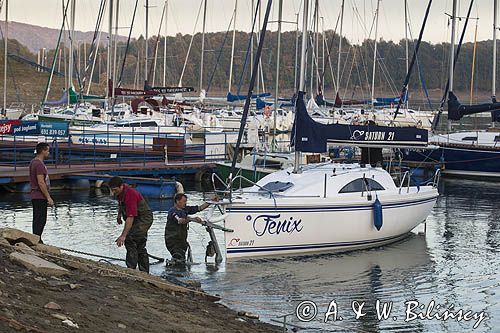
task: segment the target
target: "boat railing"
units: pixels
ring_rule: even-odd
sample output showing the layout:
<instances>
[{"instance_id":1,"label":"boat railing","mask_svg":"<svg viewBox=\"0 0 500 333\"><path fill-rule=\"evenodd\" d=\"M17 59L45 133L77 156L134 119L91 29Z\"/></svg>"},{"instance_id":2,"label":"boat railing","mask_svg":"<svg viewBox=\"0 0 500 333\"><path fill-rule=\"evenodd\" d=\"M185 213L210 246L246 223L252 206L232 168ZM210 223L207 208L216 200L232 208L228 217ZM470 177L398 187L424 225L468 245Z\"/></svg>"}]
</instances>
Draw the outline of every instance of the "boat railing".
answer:
<instances>
[{"instance_id":1,"label":"boat railing","mask_svg":"<svg viewBox=\"0 0 500 333\"><path fill-rule=\"evenodd\" d=\"M401 191L404 185L406 178L407 180L407 184L406 189L407 187L407 193L409 193L410 185L410 179L411 181L410 172L408 171L406 171L403 176L401 180L401 182L399 188L399 194L401 194Z\"/></svg>"},{"instance_id":2,"label":"boat railing","mask_svg":"<svg viewBox=\"0 0 500 333\"><path fill-rule=\"evenodd\" d=\"M437 169L434 174L432 181L427 182L426 185L430 185L434 188L438 188L437 187L439 184L440 179L441 175L441 169Z\"/></svg>"}]
</instances>

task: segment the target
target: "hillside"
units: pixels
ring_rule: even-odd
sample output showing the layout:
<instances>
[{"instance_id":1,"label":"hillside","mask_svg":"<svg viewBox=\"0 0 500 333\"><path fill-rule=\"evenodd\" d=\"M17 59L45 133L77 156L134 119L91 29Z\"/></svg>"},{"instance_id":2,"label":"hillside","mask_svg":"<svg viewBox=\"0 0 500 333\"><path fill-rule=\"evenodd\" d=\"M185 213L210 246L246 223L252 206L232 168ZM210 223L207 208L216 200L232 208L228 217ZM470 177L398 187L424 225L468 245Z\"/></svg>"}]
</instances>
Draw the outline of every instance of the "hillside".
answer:
<instances>
[{"instance_id":1,"label":"hillside","mask_svg":"<svg viewBox=\"0 0 500 333\"><path fill-rule=\"evenodd\" d=\"M56 29L44 27L17 22L9 21L9 39L15 39L28 48L31 52L36 54L41 48L51 49L55 48L58 36L60 31ZM91 43L94 35L94 31L83 32L79 31L75 31L74 36L74 41ZM108 35L106 32L102 32L101 37L101 44L107 41ZM0 21L0 28L3 32L5 28L5 21ZM68 43L68 34L65 32L63 42ZM119 41L126 41L127 37L119 36Z\"/></svg>"},{"instance_id":2,"label":"hillside","mask_svg":"<svg viewBox=\"0 0 500 333\"><path fill-rule=\"evenodd\" d=\"M344 38L341 60L340 92L343 98L368 98L371 90L371 74L373 66L373 40L365 40L359 45L352 44ZM410 99L423 99L425 86L432 99L439 99L448 75L447 66L449 43L433 44L423 42L419 51L418 62L410 81ZM227 94L231 49L231 39L223 32L205 34L206 51L204 59L203 87L211 96ZM375 83L375 96L396 96L406 76L405 63L405 41L385 41L381 39L378 45L377 71ZM40 104L48 74L37 72L34 68L9 59L8 103L16 101L18 92L22 101L28 104ZM145 40L141 37L130 42L125 64L123 60L127 43L119 41L116 66L118 76L122 75L122 87L141 88L144 81ZM492 78L491 63L492 40L477 42L473 102L488 100ZM192 35L178 35L166 38L167 50L166 65L166 86L178 85ZM18 24L26 29L17 42L10 43L9 52L36 61L37 57L31 50L35 48L34 39L38 39L41 45L55 44L58 30ZM294 89L296 32L284 32L282 36L282 45L280 77L280 91L283 96L292 96ZM323 51L320 43L319 52L320 76L324 77L323 88L328 99L333 99L335 89L332 76L337 74L338 35L327 30L325 54L330 50L331 57L322 57ZM246 57L249 38L249 33L237 32L236 37L232 92L245 91L250 75L249 67L250 59ZM263 77L253 90L273 92L275 83L276 49L277 32L267 32L261 61ZM462 48L459 60L456 65L454 86L461 100L469 103L473 43L465 43ZM157 44L156 36L148 40L149 47L148 82L157 86L163 84L163 50L166 39L161 37ZM199 88L201 33L194 35L192 51L187 61L182 84ZM105 89L107 49L100 47L92 82L101 82L100 86L93 86L92 93L103 94ZM84 73L90 48L89 44L75 52L75 71ZM63 77L55 77L51 89L50 99L59 99L65 85ZM63 73L68 61L68 53L66 49L61 52L61 63L56 62L56 68ZM47 53L46 63L50 64L53 58L53 49ZM308 55L308 76L311 71L311 59ZM0 60L3 64L3 44L0 48ZM157 63L153 72L156 45ZM0 80L3 75L3 66L0 66ZM75 76L74 83L78 90L78 81ZM310 90L310 80L305 86ZM35 34L31 29L41 30ZM414 46L410 42L410 53ZM323 61L325 65L324 75L322 67ZM245 61L248 66L243 70ZM30 34L37 37L25 37ZM27 41L23 44L21 37ZM314 81L313 90L317 87ZM82 54L86 49L87 55Z\"/></svg>"}]
</instances>

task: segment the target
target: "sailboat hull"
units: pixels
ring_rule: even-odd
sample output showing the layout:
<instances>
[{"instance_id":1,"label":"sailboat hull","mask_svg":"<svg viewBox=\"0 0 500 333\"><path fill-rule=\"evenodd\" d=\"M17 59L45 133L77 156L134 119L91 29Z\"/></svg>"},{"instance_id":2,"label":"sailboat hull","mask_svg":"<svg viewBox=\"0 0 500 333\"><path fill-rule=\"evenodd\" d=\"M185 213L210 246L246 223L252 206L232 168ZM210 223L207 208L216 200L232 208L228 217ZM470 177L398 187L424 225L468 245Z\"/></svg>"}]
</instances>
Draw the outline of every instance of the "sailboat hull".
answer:
<instances>
[{"instance_id":1,"label":"sailboat hull","mask_svg":"<svg viewBox=\"0 0 500 333\"><path fill-rule=\"evenodd\" d=\"M246 257L303 254L319 252L340 252L379 246L399 240L427 218L437 199L438 191L430 187L417 193L397 194L380 199L382 206L383 225L378 231L374 224L373 200L369 201L365 198L358 202L348 201L344 203L326 198L294 198L276 202L276 206L264 207L257 202L245 202L228 207L229 215L225 223L225 227L235 231L225 233L228 260Z\"/></svg>"}]
</instances>

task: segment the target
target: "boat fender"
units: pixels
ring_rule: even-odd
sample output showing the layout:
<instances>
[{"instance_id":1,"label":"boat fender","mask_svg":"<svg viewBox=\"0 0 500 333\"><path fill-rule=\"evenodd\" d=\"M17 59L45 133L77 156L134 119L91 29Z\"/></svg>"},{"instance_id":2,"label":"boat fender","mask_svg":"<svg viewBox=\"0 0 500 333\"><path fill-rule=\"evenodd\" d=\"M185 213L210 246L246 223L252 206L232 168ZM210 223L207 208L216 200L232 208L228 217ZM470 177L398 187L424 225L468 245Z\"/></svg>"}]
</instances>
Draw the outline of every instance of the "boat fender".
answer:
<instances>
[{"instance_id":1,"label":"boat fender","mask_svg":"<svg viewBox=\"0 0 500 333\"><path fill-rule=\"evenodd\" d=\"M383 219L382 206L378 198L377 197L373 204L373 206L374 226L377 228L378 232L381 228L383 224Z\"/></svg>"},{"instance_id":2,"label":"boat fender","mask_svg":"<svg viewBox=\"0 0 500 333\"><path fill-rule=\"evenodd\" d=\"M227 214L219 215L221 216L211 217L209 220L208 218L208 222L212 223L216 223L224 221L229 215L229 213L225 213Z\"/></svg>"}]
</instances>

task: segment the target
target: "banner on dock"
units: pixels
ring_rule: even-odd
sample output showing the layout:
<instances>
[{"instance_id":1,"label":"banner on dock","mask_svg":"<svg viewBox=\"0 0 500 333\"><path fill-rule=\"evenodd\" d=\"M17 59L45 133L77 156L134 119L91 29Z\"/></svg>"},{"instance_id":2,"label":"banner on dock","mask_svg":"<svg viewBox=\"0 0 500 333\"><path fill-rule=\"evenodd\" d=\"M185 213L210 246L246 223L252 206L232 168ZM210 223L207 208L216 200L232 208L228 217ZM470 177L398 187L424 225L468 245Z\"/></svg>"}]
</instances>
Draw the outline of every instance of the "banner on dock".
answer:
<instances>
[{"instance_id":1,"label":"banner on dock","mask_svg":"<svg viewBox=\"0 0 500 333\"><path fill-rule=\"evenodd\" d=\"M68 133L69 123L65 122L39 122L39 131L40 135L55 137L64 137L68 136Z\"/></svg>"},{"instance_id":2,"label":"banner on dock","mask_svg":"<svg viewBox=\"0 0 500 333\"><path fill-rule=\"evenodd\" d=\"M31 135L41 135L55 137L64 137L68 136L69 123L65 122L49 122L27 121L14 120L12 121L8 121L0 122L0 135L26 136Z\"/></svg>"},{"instance_id":3,"label":"banner on dock","mask_svg":"<svg viewBox=\"0 0 500 333\"><path fill-rule=\"evenodd\" d=\"M12 121L0 122L0 136L5 134L17 136L35 135L39 133L38 127L36 121L25 121L16 120Z\"/></svg>"}]
</instances>

